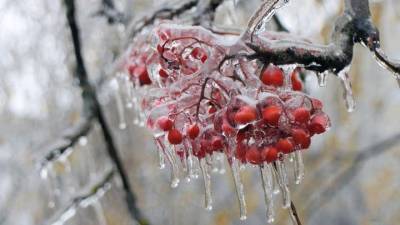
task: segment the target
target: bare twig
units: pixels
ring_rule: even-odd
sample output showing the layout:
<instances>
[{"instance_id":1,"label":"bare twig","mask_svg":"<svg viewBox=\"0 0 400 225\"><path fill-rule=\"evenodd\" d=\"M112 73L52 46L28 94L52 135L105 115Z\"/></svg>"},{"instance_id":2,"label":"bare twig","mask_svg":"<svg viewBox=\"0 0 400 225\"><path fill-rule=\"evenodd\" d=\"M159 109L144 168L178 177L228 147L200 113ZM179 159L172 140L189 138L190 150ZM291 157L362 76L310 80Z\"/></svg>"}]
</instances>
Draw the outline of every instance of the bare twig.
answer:
<instances>
[{"instance_id":1,"label":"bare twig","mask_svg":"<svg viewBox=\"0 0 400 225\"><path fill-rule=\"evenodd\" d=\"M310 198L308 204L304 204L304 208L307 208L307 211L312 212L314 215L324 205L328 203L358 174L362 168L365 162L370 159L384 153L393 147L400 143L400 132L398 134L379 142L372 145L364 149L359 150L355 156L350 166L345 169L340 173L333 178L332 181L317 192Z\"/></svg>"},{"instance_id":2,"label":"bare twig","mask_svg":"<svg viewBox=\"0 0 400 225\"><path fill-rule=\"evenodd\" d=\"M95 88L90 84L84 62L81 51L80 33L75 16L75 4L74 0L64 0L68 24L70 29L76 61L76 70L74 74L79 81L79 84L82 90L82 97L84 101L84 116L88 117L92 115L97 119L102 129L103 136L105 141L108 153L121 179L125 193L126 201L133 220L134 219L141 224L148 224L148 221L144 217L136 205L136 198L132 191L129 179L124 168L115 145L111 132L111 130L108 125L105 118L104 113L97 98Z\"/></svg>"}]
</instances>

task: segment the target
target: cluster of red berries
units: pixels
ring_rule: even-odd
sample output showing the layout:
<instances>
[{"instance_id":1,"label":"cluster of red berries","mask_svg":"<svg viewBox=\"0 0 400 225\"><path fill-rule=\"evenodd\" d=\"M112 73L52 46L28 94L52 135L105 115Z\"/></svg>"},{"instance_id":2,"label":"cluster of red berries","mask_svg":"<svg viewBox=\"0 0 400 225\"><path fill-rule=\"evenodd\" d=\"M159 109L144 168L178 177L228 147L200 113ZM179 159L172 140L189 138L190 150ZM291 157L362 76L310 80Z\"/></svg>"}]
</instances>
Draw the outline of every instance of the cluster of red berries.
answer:
<instances>
[{"instance_id":1,"label":"cluster of red berries","mask_svg":"<svg viewBox=\"0 0 400 225\"><path fill-rule=\"evenodd\" d=\"M312 135L324 133L330 125L329 118L322 110L322 103L318 100L310 97L302 92L303 85L299 75L300 67L285 72L279 67L270 64L260 69L258 64L248 60L234 61L227 63L221 63L231 51L229 45L221 45L232 36L216 35L203 28L168 24L167 26L160 25L155 28L150 35L151 44L149 48L134 51L128 68L130 76L139 81L140 85L153 85L153 91L143 99L149 107L144 110L147 116L147 126L153 130L156 138L164 137L165 143L174 146L177 155L184 157L192 154L200 159L214 152L224 152L230 160L234 156L244 163L260 164L264 162L272 162L285 154L309 148Z\"/></svg>"}]
</instances>

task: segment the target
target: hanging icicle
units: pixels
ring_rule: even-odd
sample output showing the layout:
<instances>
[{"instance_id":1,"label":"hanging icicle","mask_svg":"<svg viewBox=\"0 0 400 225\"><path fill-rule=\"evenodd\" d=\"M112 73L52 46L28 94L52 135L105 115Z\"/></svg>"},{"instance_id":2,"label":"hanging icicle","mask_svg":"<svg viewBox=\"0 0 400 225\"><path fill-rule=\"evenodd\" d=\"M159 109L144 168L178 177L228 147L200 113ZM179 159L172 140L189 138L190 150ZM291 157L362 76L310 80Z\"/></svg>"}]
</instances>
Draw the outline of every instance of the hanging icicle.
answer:
<instances>
[{"instance_id":1,"label":"hanging icicle","mask_svg":"<svg viewBox=\"0 0 400 225\"><path fill-rule=\"evenodd\" d=\"M207 166L207 161L203 158L201 159L200 160L200 165L203 176L205 192L205 206L206 210L212 210L212 204L211 185L211 177L208 165Z\"/></svg>"},{"instance_id":2,"label":"hanging icicle","mask_svg":"<svg viewBox=\"0 0 400 225\"><path fill-rule=\"evenodd\" d=\"M352 87L348 72L349 72L350 67L346 67L346 68L339 72L338 75L342 82L344 93L343 92L343 97L345 101L347 110L349 112L353 112L355 108L355 102L352 90Z\"/></svg>"},{"instance_id":3,"label":"hanging icicle","mask_svg":"<svg viewBox=\"0 0 400 225\"><path fill-rule=\"evenodd\" d=\"M232 161L231 168L234 181L235 185L236 193L238 198L239 204L240 214L240 218L241 220L245 220L247 218L247 214L246 203L245 198L243 185L241 181L240 174L240 167L239 163L241 163L234 157L233 156Z\"/></svg>"},{"instance_id":4,"label":"hanging icicle","mask_svg":"<svg viewBox=\"0 0 400 225\"><path fill-rule=\"evenodd\" d=\"M273 170L271 164L264 163L264 165L260 166L260 171L262 180L262 184L264 195L265 202L266 206L266 211L267 223L272 223L274 220L274 215L273 194Z\"/></svg>"}]
</instances>

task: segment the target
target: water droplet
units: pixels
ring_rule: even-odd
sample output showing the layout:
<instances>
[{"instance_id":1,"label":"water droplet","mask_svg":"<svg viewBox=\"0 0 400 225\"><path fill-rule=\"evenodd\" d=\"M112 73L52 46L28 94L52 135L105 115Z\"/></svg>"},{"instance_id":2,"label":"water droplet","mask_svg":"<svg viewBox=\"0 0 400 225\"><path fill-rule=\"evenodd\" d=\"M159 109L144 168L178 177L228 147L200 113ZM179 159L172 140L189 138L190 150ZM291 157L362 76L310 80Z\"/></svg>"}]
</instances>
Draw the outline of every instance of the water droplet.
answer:
<instances>
[{"instance_id":1,"label":"water droplet","mask_svg":"<svg viewBox=\"0 0 400 225\"><path fill-rule=\"evenodd\" d=\"M82 136L81 138L80 136L78 143L79 141L79 145L84 146L86 146L88 142L88 140L86 136Z\"/></svg>"},{"instance_id":2,"label":"water droplet","mask_svg":"<svg viewBox=\"0 0 400 225\"><path fill-rule=\"evenodd\" d=\"M211 178L208 166L206 161L203 157L201 160L200 158L200 165L203 176L204 181L205 195L205 206L206 210L212 210L212 204L211 185Z\"/></svg>"},{"instance_id":3,"label":"water droplet","mask_svg":"<svg viewBox=\"0 0 400 225\"><path fill-rule=\"evenodd\" d=\"M346 67L346 68L339 72L338 75L342 82L342 85L344 90L343 97L345 101L347 110L349 112L353 112L355 108L355 102L352 90L352 87L348 72L349 71L349 67Z\"/></svg>"},{"instance_id":4,"label":"water droplet","mask_svg":"<svg viewBox=\"0 0 400 225\"><path fill-rule=\"evenodd\" d=\"M241 162L234 157L233 156L232 161L231 168L234 181L236 190L237 197L238 197L240 213L240 220L244 220L247 218L247 214L246 203L245 198L243 185L241 181L240 174L239 163Z\"/></svg>"}]
</instances>

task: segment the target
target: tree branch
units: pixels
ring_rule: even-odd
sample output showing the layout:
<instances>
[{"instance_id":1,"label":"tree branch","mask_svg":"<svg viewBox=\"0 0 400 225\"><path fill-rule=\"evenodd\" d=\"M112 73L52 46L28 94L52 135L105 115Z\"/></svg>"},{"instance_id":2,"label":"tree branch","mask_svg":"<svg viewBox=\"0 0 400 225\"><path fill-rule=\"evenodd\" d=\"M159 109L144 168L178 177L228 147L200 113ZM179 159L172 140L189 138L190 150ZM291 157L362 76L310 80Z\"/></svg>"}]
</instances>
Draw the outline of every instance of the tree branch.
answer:
<instances>
[{"instance_id":1,"label":"tree branch","mask_svg":"<svg viewBox=\"0 0 400 225\"><path fill-rule=\"evenodd\" d=\"M385 57L380 47L379 33L376 27L372 23L370 17L369 4L369 0L345 0L345 9L343 14L337 19L331 39L331 44L327 45L319 45L308 42L295 37L288 36L284 39L273 40L262 34L254 36L252 40L249 37L246 44L255 51L257 57L266 62L272 62L277 65L284 64L291 64L296 63L304 65L306 69L322 72L328 70L334 72L339 72L350 64L353 56L353 48L355 43L360 43L368 47L376 56L382 60L386 67L397 73L400 71L400 63L396 62Z\"/></svg>"},{"instance_id":2,"label":"tree branch","mask_svg":"<svg viewBox=\"0 0 400 225\"><path fill-rule=\"evenodd\" d=\"M80 138L87 135L90 131L92 127L93 123L93 117L84 118L75 126L66 131L61 137L48 147L48 153L44 156L42 161L40 163L40 167L43 168L49 163L56 160L62 156L68 149L76 145Z\"/></svg>"},{"instance_id":3,"label":"tree branch","mask_svg":"<svg viewBox=\"0 0 400 225\"><path fill-rule=\"evenodd\" d=\"M104 16L109 24L114 24L116 23L125 24L128 22L128 18L121 12L115 8L115 4L114 4L113 0L102 0L102 6L100 10L95 13L95 15L100 16Z\"/></svg>"},{"instance_id":4,"label":"tree branch","mask_svg":"<svg viewBox=\"0 0 400 225\"><path fill-rule=\"evenodd\" d=\"M88 191L72 199L68 205L60 213L56 214L53 218L49 220L47 224L54 224L58 221L62 220L64 221L72 217L79 206L84 205L89 205L93 202L98 201L99 196L109 188L108 186L111 185L115 172L116 171L112 170L105 175L103 179L102 179L92 187L89 188Z\"/></svg>"},{"instance_id":5,"label":"tree branch","mask_svg":"<svg viewBox=\"0 0 400 225\"><path fill-rule=\"evenodd\" d=\"M370 159L384 153L393 147L400 143L400 133L395 135L380 142L374 144L364 149L359 150L355 156L350 166L345 169L340 173L333 178L331 182L324 187L311 198L309 199L309 203L304 206L310 212L314 214L326 204L330 202L333 198L336 195L348 184L353 180L353 179L361 170L365 162Z\"/></svg>"},{"instance_id":6,"label":"tree branch","mask_svg":"<svg viewBox=\"0 0 400 225\"><path fill-rule=\"evenodd\" d=\"M105 142L107 151L117 171L121 178L126 197L127 204L132 217L134 219L141 224L148 224L148 221L144 217L136 205L136 198L132 191L128 176L124 168L112 136L111 131L106 121L103 111L97 98L95 88L90 84L81 51L80 33L75 16L75 0L64 0L68 24L70 29L76 61L76 70L74 74L79 81L80 88L82 89L82 97L84 101L84 116L94 115L100 124Z\"/></svg>"}]
</instances>

